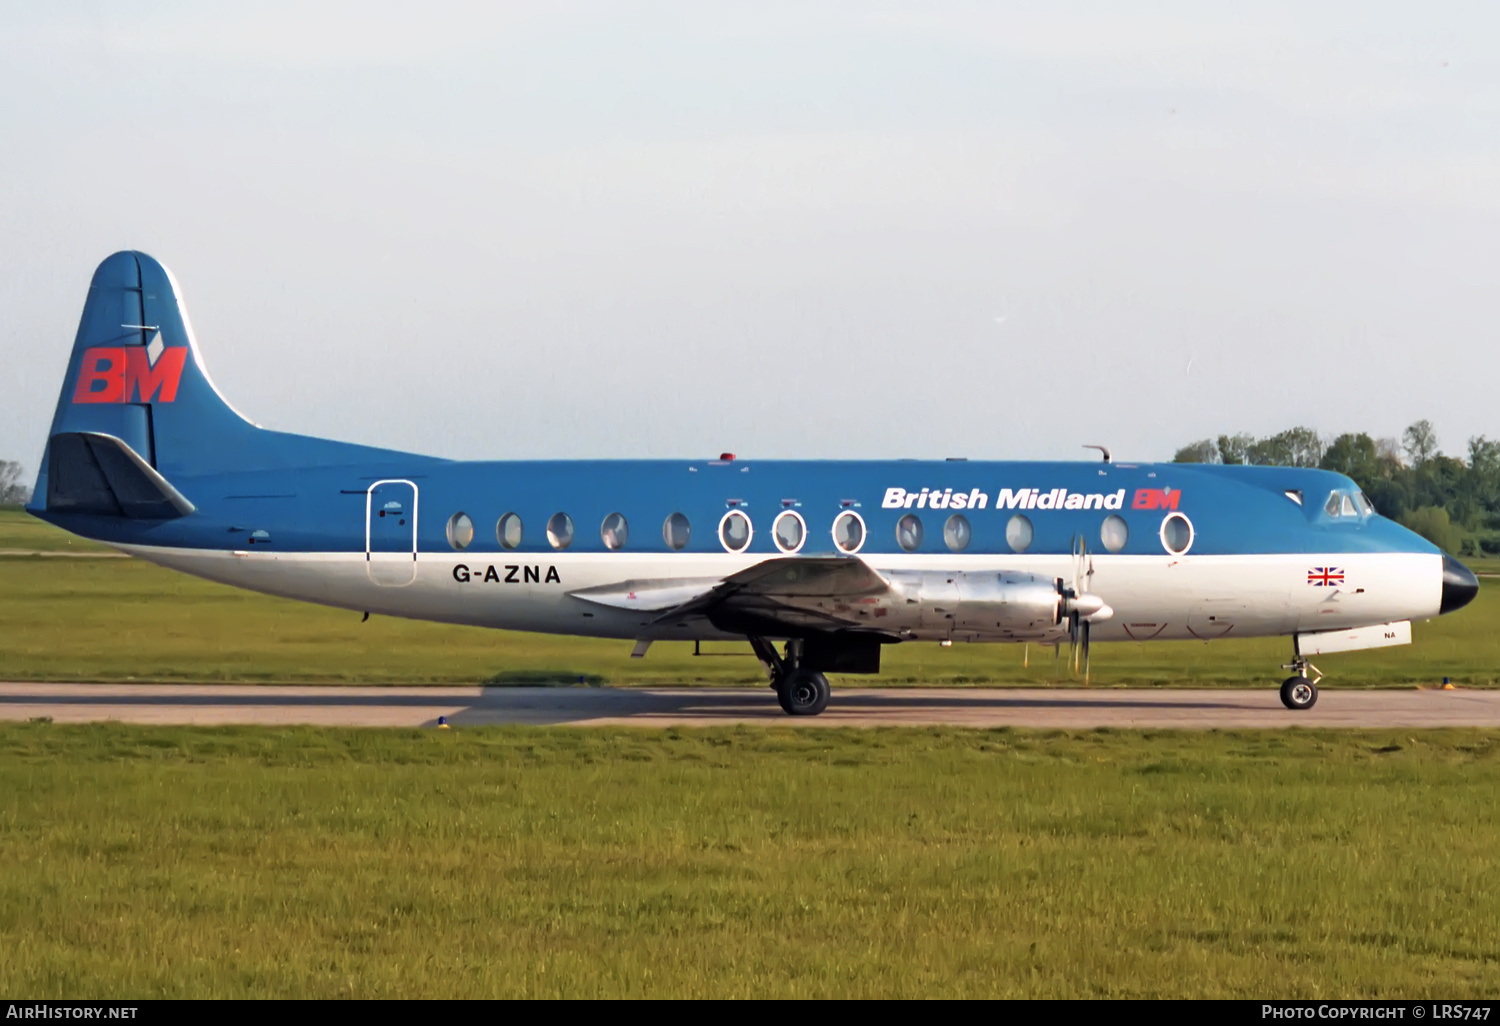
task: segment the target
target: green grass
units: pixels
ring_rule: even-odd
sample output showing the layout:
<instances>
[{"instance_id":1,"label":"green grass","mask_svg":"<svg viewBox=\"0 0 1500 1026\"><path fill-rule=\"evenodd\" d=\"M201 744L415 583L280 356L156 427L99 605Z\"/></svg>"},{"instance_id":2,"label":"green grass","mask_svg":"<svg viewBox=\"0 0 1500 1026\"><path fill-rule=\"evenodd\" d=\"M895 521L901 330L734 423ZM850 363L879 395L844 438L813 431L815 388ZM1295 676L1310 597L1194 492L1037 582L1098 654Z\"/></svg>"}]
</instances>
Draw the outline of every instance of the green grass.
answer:
<instances>
[{"instance_id":1,"label":"green grass","mask_svg":"<svg viewBox=\"0 0 1500 1026\"><path fill-rule=\"evenodd\" d=\"M644 660L629 659L630 642L464 628L380 617L361 624L359 614L263 596L181 575L136 560L0 557L0 675L11 680L429 683L607 683L620 684L762 684L761 670L745 645L706 645L716 656L695 658L690 643L657 643ZM1317 659L1332 684L1413 686L1450 677L1460 685L1489 686L1500 683L1500 588L1482 587L1477 601L1459 613L1414 626L1414 645ZM1266 685L1278 682L1291 648L1287 638L1212 642L1119 643L1095 645L1093 682L1097 685ZM1076 684L1047 650L1033 646L912 644L889 647L878 677L840 676L837 685ZM11 522L20 514L0 514L0 550L19 531L63 533L34 521L20 525Z\"/></svg>"},{"instance_id":2,"label":"green grass","mask_svg":"<svg viewBox=\"0 0 1500 1026\"><path fill-rule=\"evenodd\" d=\"M107 547L61 530L31 516L17 506L0 506L0 552L80 552L103 553L114 551Z\"/></svg>"},{"instance_id":3,"label":"green grass","mask_svg":"<svg viewBox=\"0 0 1500 1026\"><path fill-rule=\"evenodd\" d=\"M11 724L0 729L0 992L38 997L357 996L916 996L1487 997L1500 985L1500 736L1493 732L1116 732L479 729L453 732L156 728Z\"/></svg>"}]
</instances>

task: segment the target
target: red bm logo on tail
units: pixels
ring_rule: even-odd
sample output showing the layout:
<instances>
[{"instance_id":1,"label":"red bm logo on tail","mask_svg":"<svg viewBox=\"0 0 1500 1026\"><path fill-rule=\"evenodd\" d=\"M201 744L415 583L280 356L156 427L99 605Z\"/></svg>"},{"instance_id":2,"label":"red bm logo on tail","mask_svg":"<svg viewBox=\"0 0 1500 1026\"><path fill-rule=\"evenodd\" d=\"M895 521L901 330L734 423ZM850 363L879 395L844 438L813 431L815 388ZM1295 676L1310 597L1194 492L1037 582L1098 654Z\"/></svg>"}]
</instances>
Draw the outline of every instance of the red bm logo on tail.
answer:
<instances>
[{"instance_id":1,"label":"red bm logo on tail","mask_svg":"<svg viewBox=\"0 0 1500 1026\"><path fill-rule=\"evenodd\" d=\"M1177 510L1181 495L1181 490L1165 488L1157 489L1153 488L1137 489L1133 498L1132 509L1145 510L1158 509Z\"/></svg>"},{"instance_id":2,"label":"red bm logo on tail","mask_svg":"<svg viewBox=\"0 0 1500 1026\"><path fill-rule=\"evenodd\" d=\"M188 351L187 347L162 348L154 362L149 358L148 347L132 346L128 347L96 347L87 349L84 353L73 398L73 403L101 403L150 402L169 403L175 400Z\"/></svg>"}]
</instances>

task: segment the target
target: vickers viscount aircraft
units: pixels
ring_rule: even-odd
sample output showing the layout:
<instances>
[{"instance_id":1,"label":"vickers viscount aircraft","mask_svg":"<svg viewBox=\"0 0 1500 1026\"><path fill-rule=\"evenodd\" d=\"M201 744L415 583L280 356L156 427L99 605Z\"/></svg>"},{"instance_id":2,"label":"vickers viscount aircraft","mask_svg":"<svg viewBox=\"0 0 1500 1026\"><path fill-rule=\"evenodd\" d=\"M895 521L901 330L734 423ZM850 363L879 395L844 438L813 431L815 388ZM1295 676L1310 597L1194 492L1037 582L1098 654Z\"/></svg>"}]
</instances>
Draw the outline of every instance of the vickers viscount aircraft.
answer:
<instances>
[{"instance_id":1,"label":"vickers viscount aircraft","mask_svg":"<svg viewBox=\"0 0 1500 1026\"><path fill-rule=\"evenodd\" d=\"M830 700L826 673L875 673L886 645L923 642L1064 644L1086 665L1089 639L1151 641L1281 635L1293 639L1281 699L1292 710L1314 705L1319 677L1310 655L1409 643L1411 622L1461 608L1478 592L1474 574L1419 536L1377 514L1352 479L1321 470L1236 466L1086 462L754 461L733 458L614 461L460 462L266 430L237 414L209 380L173 276L145 253L122 251L104 260L93 277L29 511L44 520L157 564L240 587L364 612L470 625L632 640L638 655L653 641L748 639L787 714L816 715Z\"/></svg>"}]
</instances>

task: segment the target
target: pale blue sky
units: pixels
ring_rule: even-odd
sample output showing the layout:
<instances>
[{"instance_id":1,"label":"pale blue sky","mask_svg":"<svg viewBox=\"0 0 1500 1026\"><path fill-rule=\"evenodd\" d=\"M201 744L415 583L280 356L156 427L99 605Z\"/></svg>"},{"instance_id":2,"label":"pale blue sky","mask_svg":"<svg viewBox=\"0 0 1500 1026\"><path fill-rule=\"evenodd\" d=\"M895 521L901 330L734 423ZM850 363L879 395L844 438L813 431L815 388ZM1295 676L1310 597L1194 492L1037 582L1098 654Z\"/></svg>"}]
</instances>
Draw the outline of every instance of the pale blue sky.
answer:
<instances>
[{"instance_id":1,"label":"pale blue sky","mask_svg":"<svg viewBox=\"0 0 1500 1026\"><path fill-rule=\"evenodd\" d=\"M1473 434L1500 435L1492 306L1500 260L1500 9L1481 4L745 3L390 5L0 3L0 352L0 454L35 469L92 267L115 249L143 248L175 270L215 380L236 405L264 425L458 457L744 456L1071 458L1096 441L1129 458L1162 458L1202 435L1294 425L1391 435L1427 416L1451 452Z\"/></svg>"}]
</instances>

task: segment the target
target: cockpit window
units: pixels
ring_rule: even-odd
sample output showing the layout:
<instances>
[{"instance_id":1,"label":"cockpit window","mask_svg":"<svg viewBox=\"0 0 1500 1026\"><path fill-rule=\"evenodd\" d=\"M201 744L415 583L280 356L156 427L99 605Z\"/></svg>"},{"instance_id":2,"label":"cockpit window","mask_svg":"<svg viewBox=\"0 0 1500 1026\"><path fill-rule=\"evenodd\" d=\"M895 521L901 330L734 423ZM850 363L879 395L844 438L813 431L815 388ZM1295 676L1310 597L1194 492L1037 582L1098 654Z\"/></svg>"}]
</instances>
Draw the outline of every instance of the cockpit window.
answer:
<instances>
[{"instance_id":1,"label":"cockpit window","mask_svg":"<svg viewBox=\"0 0 1500 1026\"><path fill-rule=\"evenodd\" d=\"M1360 518L1374 512L1373 507L1362 492L1333 491L1323 506L1328 517L1337 518Z\"/></svg>"}]
</instances>

